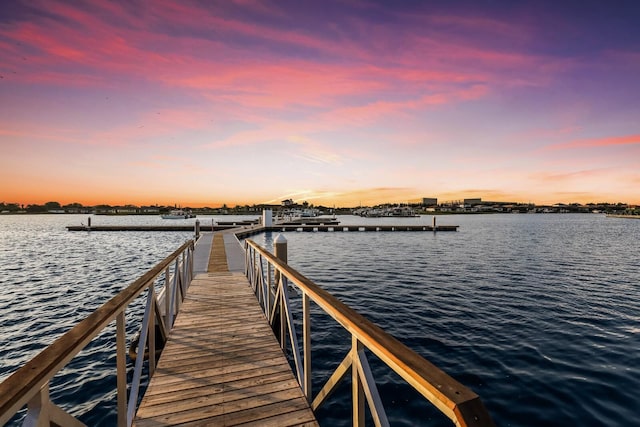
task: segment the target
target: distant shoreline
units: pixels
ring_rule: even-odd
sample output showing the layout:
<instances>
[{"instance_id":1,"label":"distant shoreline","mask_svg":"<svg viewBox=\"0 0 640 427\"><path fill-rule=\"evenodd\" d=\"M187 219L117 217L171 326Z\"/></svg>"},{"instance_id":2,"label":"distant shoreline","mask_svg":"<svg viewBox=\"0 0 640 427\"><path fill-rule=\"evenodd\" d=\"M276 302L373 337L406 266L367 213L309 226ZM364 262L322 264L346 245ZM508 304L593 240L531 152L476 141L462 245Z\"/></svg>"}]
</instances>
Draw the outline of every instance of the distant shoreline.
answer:
<instances>
[{"instance_id":1,"label":"distant shoreline","mask_svg":"<svg viewBox=\"0 0 640 427\"><path fill-rule=\"evenodd\" d=\"M0 216L19 215L74 215L115 216L160 216L160 213L137 213L131 212L113 213L75 212L23 212L0 212ZM417 216L438 216L461 215L472 215L519 214L516 212L481 211L437 211L435 212L418 212ZM246 212L222 213L209 211L199 212L193 212L198 216L255 216L259 217L263 213L253 212ZM605 212L529 212L525 213L519 213L524 215L531 214L543 214L547 215L552 214L591 214L600 215ZM628 218L635 218L640 219L640 215L605 214L607 217ZM341 213L337 212L336 215L354 215L351 213ZM324 214L324 216L328 216L332 214ZM388 216L389 219L394 216Z\"/></svg>"}]
</instances>

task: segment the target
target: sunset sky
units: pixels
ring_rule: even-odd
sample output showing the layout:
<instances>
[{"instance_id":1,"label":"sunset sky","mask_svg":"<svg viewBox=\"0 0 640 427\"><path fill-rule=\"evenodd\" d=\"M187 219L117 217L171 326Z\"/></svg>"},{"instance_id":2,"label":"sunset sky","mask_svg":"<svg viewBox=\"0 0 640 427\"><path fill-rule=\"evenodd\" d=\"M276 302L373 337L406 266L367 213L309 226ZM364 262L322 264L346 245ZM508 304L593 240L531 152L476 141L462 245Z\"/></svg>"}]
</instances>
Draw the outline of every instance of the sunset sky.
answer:
<instances>
[{"instance_id":1,"label":"sunset sky","mask_svg":"<svg viewBox=\"0 0 640 427\"><path fill-rule=\"evenodd\" d=\"M285 199L337 206L413 201L433 196L442 201L481 196L484 200L545 203L596 202L640 203L640 1L625 1L270 1L248 0L196 1L24 1L0 1L0 202L40 203L176 204L195 207L276 202Z\"/></svg>"}]
</instances>

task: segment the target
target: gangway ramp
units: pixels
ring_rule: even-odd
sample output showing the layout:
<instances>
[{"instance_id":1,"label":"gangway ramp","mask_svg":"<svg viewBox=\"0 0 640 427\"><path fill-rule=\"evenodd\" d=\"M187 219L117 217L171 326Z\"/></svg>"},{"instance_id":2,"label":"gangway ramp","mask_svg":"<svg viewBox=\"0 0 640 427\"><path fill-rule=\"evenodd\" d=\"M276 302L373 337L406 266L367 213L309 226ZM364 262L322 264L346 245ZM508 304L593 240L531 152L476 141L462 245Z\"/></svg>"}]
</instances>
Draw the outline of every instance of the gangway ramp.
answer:
<instances>
[{"instance_id":1,"label":"gangway ramp","mask_svg":"<svg viewBox=\"0 0 640 427\"><path fill-rule=\"evenodd\" d=\"M179 425L233 426L237 425L290 426L295 425L318 426L315 417L271 329L262 312L245 276L240 272L224 271L224 259L229 256L237 257L239 252L229 251L229 239L221 233L213 235L209 271L199 274L193 279L181 309L135 418L134 425L141 427Z\"/></svg>"}]
</instances>

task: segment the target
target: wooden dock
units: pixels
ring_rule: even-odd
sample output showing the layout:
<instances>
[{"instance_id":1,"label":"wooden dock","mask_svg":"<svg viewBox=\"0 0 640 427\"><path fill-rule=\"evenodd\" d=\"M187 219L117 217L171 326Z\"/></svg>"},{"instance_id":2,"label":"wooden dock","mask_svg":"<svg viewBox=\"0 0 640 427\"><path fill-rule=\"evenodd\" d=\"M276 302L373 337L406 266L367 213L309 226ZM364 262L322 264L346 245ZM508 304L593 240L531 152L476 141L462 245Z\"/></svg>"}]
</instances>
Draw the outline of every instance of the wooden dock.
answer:
<instances>
[{"instance_id":1,"label":"wooden dock","mask_svg":"<svg viewBox=\"0 0 640 427\"><path fill-rule=\"evenodd\" d=\"M138 427L180 425L213 425L217 426L254 425L267 426L318 425L306 399L243 273L235 271L234 265L243 265L236 259L241 252L230 246L232 233L215 233L211 243L207 271L197 275L193 280L157 366L156 371L138 409L134 424Z\"/></svg>"},{"instance_id":2,"label":"wooden dock","mask_svg":"<svg viewBox=\"0 0 640 427\"><path fill-rule=\"evenodd\" d=\"M90 226L82 225L77 226L66 226L68 231L105 231L109 232L124 231L141 231L145 232L156 231L160 231L187 232L194 231L194 225L96 225ZM233 229L239 227L236 225L214 225L200 225L200 230L204 232L219 231L223 231Z\"/></svg>"},{"instance_id":3,"label":"wooden dock","mask_svg":"<svg viewBox=\"0 0 640 427\"><path fill-rule=\"evenodd\" d=\"M252 234L271 231L282 232L293 232L297 231L312 232L343 232L350 231L381 232L404 231L416 232L451 231L457 231L460 226L454 225L439 225L435 227L424 225L344 225L334 224L330 225L322 224L282 224L269 227L265 227L257 225L245 225L240 226L228 225L200 225L200 231L204 232L233 230L238 234L242 234L242 229L249 231ZM67 231L89 231L100 232L131 231L164 231L185 232L194 231L194 225L176 225L138 226L134 225L102 226L82 226L67 226Z\"/></svg>"},{"instance_id":4,"label":"wooden dock","mask_svg":"<svg viewBox=\"0 0 640 427\"><path fill-rule=\"evenodd\" d=\"M281 232L292 231L317 232L381 232L404 231L418 232L449 231L456 231L460 227L456 225L444 225L435 227L423 225L313 225L305 224L297 225L286 224L282 225L275 225L264 230Z\"/></svg>"}]
</instances>

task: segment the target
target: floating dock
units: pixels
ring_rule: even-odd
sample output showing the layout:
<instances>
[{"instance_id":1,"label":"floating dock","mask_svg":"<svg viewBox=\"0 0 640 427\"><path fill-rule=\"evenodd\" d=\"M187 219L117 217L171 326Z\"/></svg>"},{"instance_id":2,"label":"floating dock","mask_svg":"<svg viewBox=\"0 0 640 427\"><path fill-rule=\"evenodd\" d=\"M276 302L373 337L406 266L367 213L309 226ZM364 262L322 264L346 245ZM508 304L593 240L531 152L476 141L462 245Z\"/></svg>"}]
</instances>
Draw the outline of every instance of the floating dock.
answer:
<instances>
[{"instance_id":1,"label":"floating dock","mask_svg":"<svg viewBox=\"0 0 640 427\"><path fill-rule=\"evenodd\" d=\"M455 225L436 226L435 229L431 226L417 225L280 225L266 228L265 231L304 231L311 232L315 231L324 232L351 232L364 231L369 232L410 231L457 231L459 226Z\"/></svg>"},{"instance_id":2,"label":"floating dock","mask_svg":"<svg viewBox=\"0 0 640 427\"><path fill-rule=\"evenodd\" d=\"M289 231L324 232L363 231L369 232L374 231L382 231L386 232L395 231L425 231L429 232L438 231L457 231L460 226L454 225L440 225L435 227L423 225L342 225L292 224L284 224L268 227L257 226L249 225L242 225L239 234L242 234L242 229L250 230L252 234L270 231L285 232ZM98 231L102 232L129 231L140 231L145 232L149 231L184 232L194 231L194 225L188 225L166 226L165 225L151 226L141 226L137 225L131 226L110 225L102 226L67 226L67 231ZM238 228L238 226L230 225L221 225L213 226L200 224L200 231L206 232L217 231L224 231Z\"/></svg>"},{"instance_id":3,"label":"floating dock","mask_svg":"<svg viewBox=\"0 0 640 427\"><path fill-rule=\"evenodd\" d=\"M230 426L250 424L263 426L318 425L305 397L242 271L232 271L243 265L242 250L231 233L216 233L213 237L206 234L196 247L194 270L203 269L206 260L208 271L195 275L153 376L139 408L133 425L143 427L178 425L205 425Z\"/></svg>"},{"instance_id":4,"label":"floating dock","mask_svg":"<svg viewBox=\"0 0 640 427\"><path fill-rule=\"evenodd\" d=\"M194 225L123 225L107 225L91 226L81 225L79 226L66 226L68 231L98 231L102 232L131 231L151 232L152 231L177 232L194 231ZM200 230L205 232L229 230L239 227L235 225L230 225L217 225L213 226L209 225L200 225Z\"/></svg>"}]
</instances>

